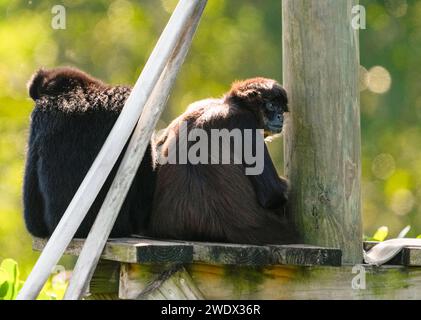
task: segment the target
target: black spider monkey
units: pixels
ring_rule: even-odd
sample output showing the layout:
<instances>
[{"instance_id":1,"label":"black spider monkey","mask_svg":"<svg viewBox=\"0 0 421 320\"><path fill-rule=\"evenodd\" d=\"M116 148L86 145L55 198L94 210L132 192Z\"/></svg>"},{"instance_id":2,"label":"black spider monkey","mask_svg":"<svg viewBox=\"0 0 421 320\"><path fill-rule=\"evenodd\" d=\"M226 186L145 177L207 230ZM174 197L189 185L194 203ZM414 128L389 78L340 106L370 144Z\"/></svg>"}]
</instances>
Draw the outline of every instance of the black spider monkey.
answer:
<instances>
[{"instance_id":1,"label":"black spider monkey","mask_svg":"<svg viewBox=\"0 0 421 320\"><path fill-rule=\"evenodd\" d=\"M30 97L35 101L35 107L31 115L31 122L23 189L24 216L27 229L33 235L39 237L47 237L51 235L93 162L120 113L131 91L130 87L108 85L75 68L64 67L48 70L40 70L34 74L28 85ZM111 233L110 237L124 237L134 233L140 233L145 229L151 208L155 183L155 174L153 170L153 153L151 145L149 145ZM86 237L92 225L110 186L122 157L120 157L74 237Z\"/></svg>"}]
</instances>

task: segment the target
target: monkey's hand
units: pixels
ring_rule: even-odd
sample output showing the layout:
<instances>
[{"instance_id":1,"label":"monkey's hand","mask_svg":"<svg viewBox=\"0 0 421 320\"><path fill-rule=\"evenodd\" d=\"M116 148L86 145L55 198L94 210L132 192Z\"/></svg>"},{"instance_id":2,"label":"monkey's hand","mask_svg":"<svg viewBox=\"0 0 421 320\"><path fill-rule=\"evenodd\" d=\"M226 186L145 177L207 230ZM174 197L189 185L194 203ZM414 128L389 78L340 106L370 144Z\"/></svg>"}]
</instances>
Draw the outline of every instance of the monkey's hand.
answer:
<instances>
[{"instance_id":1,"label":"monkey's hand","mask_svg":"<svg viewBox=\"0 0 421 320\"><path fill-rule=\"evenodd\" d=\"M273 210L284 207L288 200L288 183L286 179L276 176L271 179L267 179L263 181L264 187L256 188L257 197L260 204L263 208Z\"/></svg>"},{"instance_id":2,"label":"monkey's hand","mask_svg":"<svg viewBox=\"0 0 421 320\"><path fill-rule=\"evenodd\" d=\"M269 209L277 209L281 207L284 207L288 200L288 184L287 180L279 176L279 180L275 182L276 186L273 186L271 194L268 195L265 199L264 203L262 203L262 207Z\"/></svg>"}]
</instances>

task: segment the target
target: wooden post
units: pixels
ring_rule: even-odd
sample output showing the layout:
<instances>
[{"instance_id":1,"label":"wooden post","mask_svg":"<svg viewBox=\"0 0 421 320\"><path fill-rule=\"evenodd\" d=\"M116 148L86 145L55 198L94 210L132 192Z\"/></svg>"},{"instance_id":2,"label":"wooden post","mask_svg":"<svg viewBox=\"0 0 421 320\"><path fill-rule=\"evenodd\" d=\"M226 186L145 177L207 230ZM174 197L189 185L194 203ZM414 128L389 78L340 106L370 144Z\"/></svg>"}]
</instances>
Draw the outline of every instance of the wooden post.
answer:
<instances>
[{"instance_id":1,"label":"wooden post","mask_svg":"<svg viewBox=\"0 0 421 320\"><path fill-rule=\"evenodd\" d=\"M358 75L359 65L359 48L358 31L352 28L352 7L359 3L355 0L283 0L283 65L284 81L290 102L290 111L285 130L285 171L291 185L290 206L291 212L303 237L305 243L331 247L340 247L343 251L343 263L353 264L362 262L362 239L360 205L360 174L361 170L360 155L360 125Z\"/></svg>"}]
</instances>

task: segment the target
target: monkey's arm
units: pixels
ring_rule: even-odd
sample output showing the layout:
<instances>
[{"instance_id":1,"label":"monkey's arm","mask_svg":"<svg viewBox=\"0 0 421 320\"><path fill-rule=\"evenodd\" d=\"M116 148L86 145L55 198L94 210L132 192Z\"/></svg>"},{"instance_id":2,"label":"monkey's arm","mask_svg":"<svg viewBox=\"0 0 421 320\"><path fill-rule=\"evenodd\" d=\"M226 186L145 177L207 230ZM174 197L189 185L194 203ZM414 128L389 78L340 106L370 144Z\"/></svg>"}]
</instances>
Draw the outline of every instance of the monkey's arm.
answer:
<instances>
[{"instance_id":1,"label":"monkey's arm","mask_svg":"<svg viewBox=\"0 0 421 320\"><path fill-rule=\"evenodd\" d=\"M31 129L24 178L23 194L24 214L25 223L29 232L33 235L39 237L48 237L48 230L44 221L43 202L42 196L39 189L37 170L38 162L38 157L35 134L33 126L32 124Z\"/></svg>"},{"instance_id":2,"label":"monkey's arm","mask_svg":"<svg viewBox=\"0 0 421 320\"><path fill-rule=\"evenodd\" d=\"M257 134L260 134L258 130L254 116L249 113L243 113L236 116L234 121L232 121L227 125L228 129L238 128L244 132L243 130L248 129L252 129L251 141L243 136L243 144L251 144L252 153L256 158L256 162L262 160L262 155L258 155L257 152L263 152L263 171L257 175L247 175L251 182L255 190L258 201L261 206L268 209L276 209L281 207L287 200L288 185L286 180L280 177L279 176L273 163L266 145L262 139L257 139ZM249 164L243 152L243 165L245 169L250 167L259 166L257 163ZM263 148L257 148L257 143L258 141L263 144Z\"/></svg>"},{"instance_id":3,"label":"monkey's arm","mask_svg":"<svg viewBox=\"0 0 421 320\"><path fill-rule=\"evenodd\" d=\"M269 209L275 209L279 207L284 204L287 200L288 185L286 180L278 176L276 169L273 163L266 145L264 145L264 165L263 172L258 175L248 175L249 178L256 192L257 197L259 202L262 207Z\"/></svg>"}]
</instances>

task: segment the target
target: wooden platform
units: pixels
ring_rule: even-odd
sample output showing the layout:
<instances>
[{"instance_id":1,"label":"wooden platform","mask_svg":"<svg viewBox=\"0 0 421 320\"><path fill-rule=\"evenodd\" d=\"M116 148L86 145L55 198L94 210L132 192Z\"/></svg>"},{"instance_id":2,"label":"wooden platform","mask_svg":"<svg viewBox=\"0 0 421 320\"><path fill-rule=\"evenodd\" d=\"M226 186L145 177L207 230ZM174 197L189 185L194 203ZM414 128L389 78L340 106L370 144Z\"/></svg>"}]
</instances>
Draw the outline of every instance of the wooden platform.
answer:
<instances>
[{"instance_id":1,"label":"wooden platform","mask_svg":"<svg viewBox=\"0 0 421 320\"><path fill-rule=\"evenodd\" d=\"M363 265L354 270L352 266L341 266L341 250L303 245L277 246L256 246L212 243L173 241L164 241L142 238L130 238L126 239L109 239L90 286L88 299L421 299L421 267L421 250L416 248L406 248L392 261L395 265L376 267ZM79 255L84 240L74 239L65 253L72 255ZM352 283L361 271L365 280L364 288L353 288ZM33 248L41 251L47 242L43 239L34 239ZM168 278L162 277L171 267L182 264L180 268ZM376 243L365 243L366 249Z\"/></svg>"},{"instance_id":2,"label":"wooden platform","mask_svg":"<svg viewBox=\"0 0 421 320\"><path fill-rule=\"evenodd\" d=\"M144 238L124 238L120 239L110 239L107 244L102 255L102 259L128 263L141 264L184 263L200 263L224 265L260 266L265 265L318 265L337 266L341 265L341 251L337 249L327 248L305 245L276 245L262 246L227 244L217 243L173 241L163 241ZM79 255L83 245L84 239L74 239L66 251L66 254ZM33 241L33 249L39 251L43 249L48 240L36 238Z\"/></svg>"}]
</instances>

